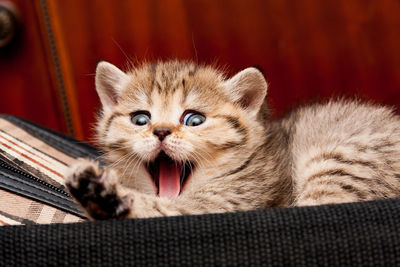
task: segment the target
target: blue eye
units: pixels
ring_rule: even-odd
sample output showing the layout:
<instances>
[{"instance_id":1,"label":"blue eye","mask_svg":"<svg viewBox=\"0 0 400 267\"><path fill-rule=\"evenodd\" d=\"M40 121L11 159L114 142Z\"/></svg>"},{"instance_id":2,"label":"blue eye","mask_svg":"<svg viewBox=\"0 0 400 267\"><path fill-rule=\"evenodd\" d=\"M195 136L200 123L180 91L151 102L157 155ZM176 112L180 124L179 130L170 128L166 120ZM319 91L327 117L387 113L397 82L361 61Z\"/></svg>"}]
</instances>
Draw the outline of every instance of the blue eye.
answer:
<instances>
[{"instance_id":1,"label":"blue eye","mask_svg":"<svg viewBox=\"0 0 400 267\"><path fill-rule=\"evenodd\" d=\"M183 121L184 125L191 126L197 126L203 123L205 120L206 119L205 116L202 115L197 113L187 113L184 117Z\"/></svg>"},{"instance_id":2,"label":"blue eye","mask_svg":"<svg viewBox=\"0 0 400 267\"><path fill-rule=\"evenodd\" d=\"M134 112L136 113L131 114L131 120L133 124L140 126L146 125L150 120L150 115L146 113L138 112Z\"/></svg>"}]
</instances>

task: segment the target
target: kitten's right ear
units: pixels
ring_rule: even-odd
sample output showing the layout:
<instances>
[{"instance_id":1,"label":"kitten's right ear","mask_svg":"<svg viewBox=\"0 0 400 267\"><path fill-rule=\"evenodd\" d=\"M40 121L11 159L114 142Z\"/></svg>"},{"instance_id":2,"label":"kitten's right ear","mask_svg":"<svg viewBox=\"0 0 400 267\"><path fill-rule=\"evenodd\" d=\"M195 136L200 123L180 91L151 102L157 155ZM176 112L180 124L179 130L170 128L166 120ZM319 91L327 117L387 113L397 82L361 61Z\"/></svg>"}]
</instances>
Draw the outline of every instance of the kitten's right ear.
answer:
<instances>
[{"instance_id":1,"label":"kitten's right ear","mask_svg":"<svg viewBox=\"0 0 400 267\"><path fill-rule=\"evenodd\" d=\"M268 86L266 81L262 73L256 68L251 67L241 71L228 80L226 81L226 85L225 87L227 95L230 99L237 103L251 114L256 115L259 111L263 103L266 96Z\"/></svg>"},{"instance_id":2,"label":"kitten's right ear","mask_svg":"<svg viewBox=\"0 0 400 267\"><path fill-rule=\"evenodd\" d=\"M96 89L103 107L105 109L110 109L117 104L122 90L129 81L129 76L125 73L115 66L107 62L103 61L97 65L96 72L95 81Z\"/></svg>"}]
</instances>

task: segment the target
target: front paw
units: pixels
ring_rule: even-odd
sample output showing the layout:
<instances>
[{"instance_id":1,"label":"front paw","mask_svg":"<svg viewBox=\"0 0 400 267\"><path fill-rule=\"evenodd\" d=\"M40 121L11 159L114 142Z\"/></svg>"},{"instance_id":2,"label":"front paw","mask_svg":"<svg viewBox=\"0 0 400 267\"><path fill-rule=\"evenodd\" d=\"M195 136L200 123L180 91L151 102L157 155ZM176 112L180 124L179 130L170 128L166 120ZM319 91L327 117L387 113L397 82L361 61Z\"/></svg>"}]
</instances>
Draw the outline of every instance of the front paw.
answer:
<instances>
[{"instance_id":1,"label":"front paw","mask_svg":"<svg viewBox=\"0 0 400 267\"><path fill-rule=\"evenodd\" d=\"M69 192L73 197L84 209L91 219L99 220L113 218L125 218L130 212L132 205L132 200L128 195L123 196L118 192L116 182L116 175L113 170L100 167L98 162L85 159L79 159L77 163L72 166L69 173L66 177L66 186Z\"/></svg>"}]
</instances>

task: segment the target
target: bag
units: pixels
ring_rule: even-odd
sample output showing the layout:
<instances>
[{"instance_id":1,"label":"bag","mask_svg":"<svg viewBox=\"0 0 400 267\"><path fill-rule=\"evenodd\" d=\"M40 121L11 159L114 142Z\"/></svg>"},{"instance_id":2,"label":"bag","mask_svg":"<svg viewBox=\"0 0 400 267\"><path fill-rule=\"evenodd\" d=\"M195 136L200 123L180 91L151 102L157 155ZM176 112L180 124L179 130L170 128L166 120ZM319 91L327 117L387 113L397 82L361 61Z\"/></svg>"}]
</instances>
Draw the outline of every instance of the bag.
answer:
<instances>
[{"instance_id":1,"label":"bag","mask_svg":"<svg viewBox=\"0 0 400 267\"><path fill-rule=\"evenodd\" d=\"M95 158L99 156L98 150L91 146L19 118L8 115L0 115L0 225L64 223L71 222L77 222L85 220L84 214L67 193L64 186L64 176L69 166L79 157Z\"/></svg>"}]
</instances>

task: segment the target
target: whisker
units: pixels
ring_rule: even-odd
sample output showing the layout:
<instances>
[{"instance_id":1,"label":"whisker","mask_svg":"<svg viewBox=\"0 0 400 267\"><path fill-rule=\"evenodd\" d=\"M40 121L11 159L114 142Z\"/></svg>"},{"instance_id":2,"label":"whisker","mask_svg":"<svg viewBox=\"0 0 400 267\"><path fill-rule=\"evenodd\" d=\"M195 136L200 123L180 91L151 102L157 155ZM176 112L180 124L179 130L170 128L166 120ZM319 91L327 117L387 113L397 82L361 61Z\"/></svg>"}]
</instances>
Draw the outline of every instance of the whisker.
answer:
<instances>
[{"instance_id":1,"label":"whisker","mask_svg":"<svg viewBox=\"0 0 400 267\"><path fill-rule=\"evenodd\" d=\"M127 160L127 161L124 166L124 170L121 177L124 177L125 173L134 160L133 160L131 160L132 158L135 159L136 156L138 156L134 153L131 153L130 157Z\"/></svg>"},{"instance_id":2,"label":"whisker","mask_svg":"<svg viewBox=\"0 0 400 267\"><path fill-rule=\"evenodd\" d=\"M107 152L102 154L95 158L95 160L99 160L98 159L107 157L110 154L116 152L119 150L123 150L132 147L129 145L126 146L118 148L108 151Z\"/></svg>"},{"instance_id":3,"label":"whisker","mask_svg":"<svg viewBox=\"0 0 400 267\"><path fill-rule=\"evenodd\" d=\"M111 168L112 168L116 166L121 162L127 158L132 154L136 154L133 152L131 152L127 154L120 158L116 161L108 166L110 167Z\"/></svg>"},{"instance_id":4,"label":"whisker","mask_svg":"<svg viewBox=\"0 0 400 267\"><path fill-rule=\"evenodd\" d=\"M206 154L207 155L204 155L201 153L195 151L193 154L193 156L195 156L199 162L199 164L200 164L204 163L201 161L203 161L208 164L209 164L213 167L216 168L217 166L214 162L209 159L211 159L211 155L206 151L203 149L199 147L198 149L202 152ZM205 157L208 156L210 157ZM202 167L204 167L203 165Z\"/></svg>"},{"instance_id":5,"label":"whisker","mask_svg":"<svg viewBox=\"0 0 400 267\"><path fill-rule=\"evenodd\" d=\"M139 167L141 163L141 160L140 162L139 157L137 157L133 159L135 160L133 161L137 161L136 162L134 166L131 170L129 176L130 177L134 177L133 175L135 172L138 167L139 169Z\"/></svg>"}]
</instances>

